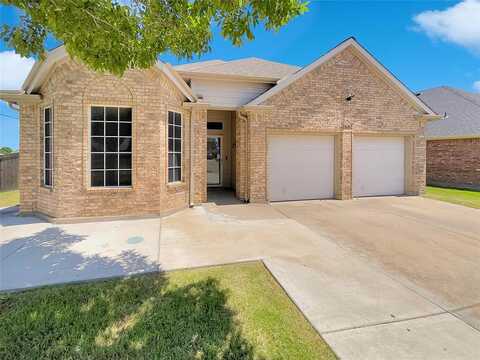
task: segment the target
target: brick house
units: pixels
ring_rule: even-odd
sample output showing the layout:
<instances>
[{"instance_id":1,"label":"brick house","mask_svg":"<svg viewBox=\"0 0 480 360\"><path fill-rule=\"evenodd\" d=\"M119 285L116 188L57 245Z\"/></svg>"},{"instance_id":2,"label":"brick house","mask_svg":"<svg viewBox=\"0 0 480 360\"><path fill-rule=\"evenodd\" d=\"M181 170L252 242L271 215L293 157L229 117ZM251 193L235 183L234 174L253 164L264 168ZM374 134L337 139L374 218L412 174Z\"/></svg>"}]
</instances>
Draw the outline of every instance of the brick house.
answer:
<instances>
[{"instance_id":1,"label":"brick house","mask_svg":"<svg viewBox=\"0 0 480 360\"><path fill-rule=\"evenodd\" d=\"M303 68L252 58L230 61L215 60L172 67L160 62L149 70L128 70L121 79L108 74L98 74L69 58L63 46L52 51L45 60L36 63L20 91L2 91L0 97L20 109L20 211L37 213L56 220L92 217L143 216L164 214L207 201L207 187L226 187L234 189L236 198L251 202L333 198L348 199L358 196L409 194L418 195L425 190L425 123L439 117L379 63L354 38L349 38L311 64Z\"/></svg>"},{"instance_id":2,"label":"brick house","mask_svg":"<svg viewBox=\"0 0 480 360\"><path fill-rule=\"evenodd\" d=\"M432 185L480 190L480 94L469 93L459 89L444 86L423 91L418 94L419 98L439 114L446 114L445 119L429 123L426 127L427 149L427 184Z\"/></svg>"}]
</instances>

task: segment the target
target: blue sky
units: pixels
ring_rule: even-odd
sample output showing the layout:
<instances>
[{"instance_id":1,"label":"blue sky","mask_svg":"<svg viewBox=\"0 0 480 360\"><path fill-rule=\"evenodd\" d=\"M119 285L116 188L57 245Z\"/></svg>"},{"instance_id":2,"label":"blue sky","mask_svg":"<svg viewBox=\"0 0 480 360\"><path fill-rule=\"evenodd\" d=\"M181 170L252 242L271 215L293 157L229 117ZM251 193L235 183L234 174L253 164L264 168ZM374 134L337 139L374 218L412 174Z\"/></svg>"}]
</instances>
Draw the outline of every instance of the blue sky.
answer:
<instances>
[{"instance_id":1,"label":"blue sky","mask_svg":"<svg viewBox=\"0 0 480 360\"><path fill-rule=\"evenodd\" d=\"M416 91L442 85L448 85L470 91L480 91L480 0L467 0L463 1L311 1L309 12L293 21L277 33L267 32L258 28L255 41L245 43L243 47L234 47L216 32L212 47L212 52L203 56L200 60L220 58L225 59L234 59L253 56L303 66L310 63L347 37L354 36L381 62L412 90ZM31 63L27 60L14 59L14 70L9 69L6 57L8 49L4 43L0 43L0 72L2 87L20 85ZM0 146L9 146L18 149L18 114L2 102L0 106ZM17 22L18 12L11 8L0 6L1 24ZM168 55L162 55L160 59L175 64L185 62ZM55 46L55 40L49 40L46 47ZM9 53L9 62L14 54Z\"/></svg>"}]
</instances>

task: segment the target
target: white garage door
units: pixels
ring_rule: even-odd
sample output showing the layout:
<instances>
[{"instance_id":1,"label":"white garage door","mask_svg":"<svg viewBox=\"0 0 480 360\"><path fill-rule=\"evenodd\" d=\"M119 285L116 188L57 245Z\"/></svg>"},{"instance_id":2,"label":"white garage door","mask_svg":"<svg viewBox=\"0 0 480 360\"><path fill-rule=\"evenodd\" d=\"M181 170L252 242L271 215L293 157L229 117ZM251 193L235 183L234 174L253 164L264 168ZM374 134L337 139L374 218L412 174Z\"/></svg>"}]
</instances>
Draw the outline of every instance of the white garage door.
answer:
<instances>
[{"instance_id":1,"label":"white garage door","mask_svg":"<svg viewBox=\"0 0 480 360\"><path fill-rule=\"evenodd\" d=\"M275 135L268 138L268 156L267 163L268 195L269 201L299 200L332 198L334 194L334 136L307 136Z\"/></svg>"},{"instance_id":2,"label":"white garage door","mask_svg":"<svg viewBox=\"0 0 480 360\"><path fill-rule=\"evenodd\" d=\"M405 193L405 142L403 137L377 137L355 136L353 143L353 196L397 195Z\"/></svg>"}]
</instances>

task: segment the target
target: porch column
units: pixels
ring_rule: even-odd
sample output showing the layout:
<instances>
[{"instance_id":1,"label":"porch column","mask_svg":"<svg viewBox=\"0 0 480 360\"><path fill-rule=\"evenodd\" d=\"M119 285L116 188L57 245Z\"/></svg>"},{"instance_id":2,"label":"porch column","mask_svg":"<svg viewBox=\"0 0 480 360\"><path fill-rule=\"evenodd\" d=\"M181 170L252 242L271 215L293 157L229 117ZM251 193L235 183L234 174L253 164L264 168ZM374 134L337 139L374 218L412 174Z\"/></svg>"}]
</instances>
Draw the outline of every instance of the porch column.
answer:
<instances>
[{"instance_id":1,"label":"porch column","mask_svg":"<svg viewBox=\"0 0 480 360\"><path fill-rule=\"evenodd\" d=\"M192 148L192 153L191 157L192 161L192 172L193 178L190 185L193 189L193 203L196 204L202 203L207 201L207 121L207 104L193 104L191 111L192 135L191 134Z\"/></svg>"},{"instance_id":2,"label":"porch column","mask_svg":"<svg viewBox=\"0 0 480 360\"><path fill-rule=\"evenodd\" d=\"M351 129L347 130L343 130L336 138L335 150L336 154L335 185L335 198L341 200L347 200L352 198L352 155L353 135Z\"/></svg>"}]
</instances>

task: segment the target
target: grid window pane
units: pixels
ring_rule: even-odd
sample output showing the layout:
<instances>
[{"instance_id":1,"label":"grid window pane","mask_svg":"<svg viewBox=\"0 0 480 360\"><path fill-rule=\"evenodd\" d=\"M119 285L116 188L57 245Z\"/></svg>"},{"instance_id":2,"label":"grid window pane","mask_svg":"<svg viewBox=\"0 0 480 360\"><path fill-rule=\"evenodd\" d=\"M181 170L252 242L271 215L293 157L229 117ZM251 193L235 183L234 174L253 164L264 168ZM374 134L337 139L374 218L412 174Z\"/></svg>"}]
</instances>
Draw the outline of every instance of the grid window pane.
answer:
<instances>
[{"instance_id":1,"label":"grid window pane","mask_svg":"<svg viewBox=\"0 0 480 360\"><path fill-rule=\"evenodd\" d=\"M116 137L106 137L105 140L105 152L118 152L118 138Z\"/></svg>"},{"instance_id":2,"label":"grid window pane","mask_svg":"<svg viewBox=\"0 0 480 360\"><path fill-rule=\"evenodd\" d=\"M120 154L119 157L119 168L122 169L131 169L132 167L132 162L131 155L129 154Z\"/></svg>"},{"instance_id":3,"label":"grid window pane","mask_svg":"<svg viewBox=\"0 0 480 360\"><path fill-rule=\"evenodd\" d=\"M91 154L91 169L104 169L104 154L102 153L99 154L95 153L93 154Z\"/></svg>"},{"instance_id":4,"label":"grid window pane","mask_svg":"<svg viewBox=\"0 0 480 360\"><path fill-rule=\"evenodd\" d=\"M104 150L104 138L102 137L92 137L91 140L91 151L94 152L103 152Z\"/></svg>"},{"instance_id":5,"label":"grid window pane","mask_svg":"<svg viewBox=\"0 0 480 360\"><path fill-rule=\"evenodd\" d=\"M168 122L169 126L171 123L173 126L174 122L174 113L172 112L168 112Z\"/></svg>"},{"instance_id":6,"label":"grid window pane","mask_svg":"<svg viewBox=\"0 0 480 360\"><path fill-rule=\"evenodd\" d=\"M104 186L104 171L92 171L91 174L91 186Z\"/></svg>"},{"instance_id":7,"label":"grid window pane","mask_svg":"<svg viewBox=\"0 0 480 360\"><path fill-rule=\"evenodd\" d=\"M45 170L44 173L44 184L47 186L52 186L52 171L50 170Z\"/></svg>"},{"instance_id":8,"label":"grid window pane","mask_svg":"<svg viewBox=\"0 0 480 360\"><path fill-rule=\"evenodd\" d=\"M45 156L45 169L50 169L52 168L51 159L51 153L46 153Z\"/></svg>"},{"instance_id":9,"label":"grid window pane","mask_svg":"<svg viewBox=\"0 0 480 360\"><path fill-rule=\"evenodd\" d=\"M107 122L106 124L105 122L106 128L105 136L117 136L118 134L118 124L116 121L115 123L111 122Z\"/></svg>"},{"instance_id":10,"label":"grid window pane","mask_svg":"<svg viewBox=\"0 0 480 360\"><path fill-rule=\"evenodd\" d=\"M118 108L114 107L107 107L105 111L106 111L105 116L105 121L109 121L118 122Z\"/></svg>"},{"instance_id":11,"label":"grid window pane","mask_svg":"<svg viewBox=\"0 0 480 360\"><path fill-rule=\"evenodd\" d=\"M105 169L118 169L118 153L114 153L114 154L107 153L105 156Z\"/></svg>"},{"instance_id":12,"label":"grid window pane","mask_svg":"<svg viewBox=\"0 0 480 360\"><path fill-rule=\"evenodd\" d=\"M132 136L132 124L130 123L120 123L120 128L119 135L122 136Z\"/></svg>"},{"instance_id":13,"label":"grid window pane","mask_svg":"<svg viewBox=\"0 0 480 360\"><path fill-rule=\"evenodd\" d=\"M91 125L91 136L103 136L104 134L104 123L102 122L92 122Z\"/></svg>"},{"instance_id":14,"label":"grid window pane","mask_svg":"<svg viewBox=\"0 0 480 360\"><path fill-rule=\"evenodd\" d=\"M109 170L105 171L105 186L118 186L118 171L114 171Z\"/></svg>"},{"instance_id":15,"label":"grid window pane","mask_svg":"<svg viewBox=\"0 0 480 360\"><path fill-rule=\"evenodd\" d=\"M175 139L174 142L175 142L174 151L176 152L180 152L182 151L181 146L181 139Z\"/></svg>"},{"instance_id":16,"label":"grid window pane","mask_svg":"<svg viewBox=\"0 0 480 360\"><path fill-rule=\"evenodd\" d=\"M121 123L122 122L132 122L132 109L130 108L120 108L119 113Z\"/></svg>"},{"instance_id":17,"label":"grid window pane","mask_svg":"<svg viewBox=\"0 0 480 360\"><path fill-rule=\"evenodd\" d=\"M119 186L127 186L131 185L132 181L132 175L131 170L123 170L119 171Z\"/></svg>"},{"instance_id":18,"label":"grid window pane","mask_svg":"<svg viewBox=\"0 0 480 360\"><path fill-rule=\"evenodd\" d=\"M91 110L91 120L94 121L104 121L104 107L92 107Z\"/></svg>"},{"instance_id":19,"label":"grid window pane","mask_svg":"<svg viewBox=\"0 0 480 360\"><path fill-rule=\"evenodd\" d=\"M132 108L104 107L92 107L91 130L91 186L109 187L126 186L132 186L132 123Z\"/></svg>"},{"instance_id":20,"label":"grid window pane","mask_svg":"<svg viewBox=\"0 0 480 360\"><path fill-rule=\"evenodd\" d=\"M119 149L120 152L132 152L131 142L131 138L120 138L120 142Z\"/></svg>"},{"instance_id":21,"label":"grid window pane","mask_svg":"<svg viewBox=\"0 0 480 360\"><path fill-rule=\"evenodd\" d=\"M51 123L45 123L45 131L44 136L47 137L51 136Z\"/></svg>"},{"instance_id":22,"label":"grid window pane","mask_svg":"<svg viewBox=\"0 0 480 360\"><path fill-rule=\"evenodd\" d=\"M51 146L51 138L49 137L45 137L44 142L45 147L44 149L45 153L50 152Z\"/></svg>"},{"instance_id":23,"label":"grid window pane","mask_svg":"<svg viewBox=\"0 0 480 360\"><path fill-rule=\"evenodd\" d=\"M175 128L175 135L174 137L178 139L181 139L181 127L177 126L173 127Z\"/></svg>"},{"instance_id":24,"label":"grid window pane","mask_svg":"<svg viewBox=\"0 0 480 360\"><path fill-rule=\"evenodd\" d=\"M175 113L175 119L174 124L177 126L181 126L181 114L179 113Z\"/></svg>"}]
</instances>

